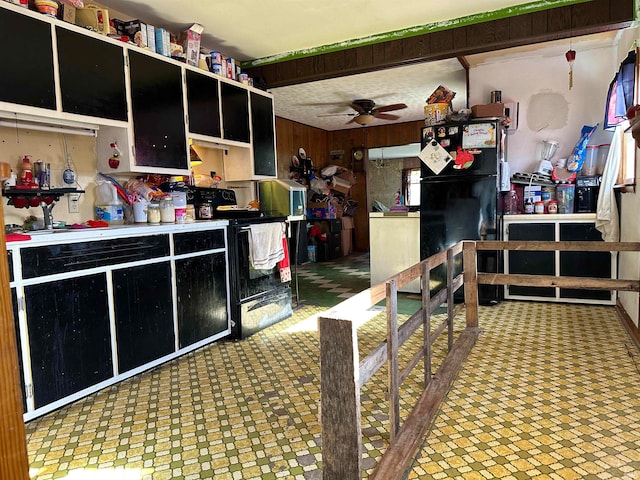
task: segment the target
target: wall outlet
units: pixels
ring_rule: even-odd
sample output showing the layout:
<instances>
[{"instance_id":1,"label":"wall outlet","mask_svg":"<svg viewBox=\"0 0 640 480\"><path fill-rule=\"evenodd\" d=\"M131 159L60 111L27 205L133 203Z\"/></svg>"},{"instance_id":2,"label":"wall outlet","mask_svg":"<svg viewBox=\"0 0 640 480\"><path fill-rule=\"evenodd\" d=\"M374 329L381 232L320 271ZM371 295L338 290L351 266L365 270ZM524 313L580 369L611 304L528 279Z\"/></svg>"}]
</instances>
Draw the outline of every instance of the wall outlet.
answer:
<instances>
[{"instance_id":1,"label":"wall outlet","mask_svg":"<svg viewBox=\"0 0 640 480\"><path fill-rule=\"evenodd\" d=\"M69 194L67 195L68 207L68 212L71 213L79 213L79 204L80 194L74 193L73 194Z\"/></svg>"}]
</instances>

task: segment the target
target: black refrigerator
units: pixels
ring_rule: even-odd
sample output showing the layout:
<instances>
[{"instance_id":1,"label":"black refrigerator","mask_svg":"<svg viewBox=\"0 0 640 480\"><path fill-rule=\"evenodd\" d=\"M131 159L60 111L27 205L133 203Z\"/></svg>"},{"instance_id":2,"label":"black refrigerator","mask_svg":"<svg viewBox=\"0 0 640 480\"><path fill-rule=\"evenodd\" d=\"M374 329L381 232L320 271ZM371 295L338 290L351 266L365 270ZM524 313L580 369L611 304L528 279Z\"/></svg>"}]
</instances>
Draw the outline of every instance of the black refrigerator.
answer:
<instances>
[{"instance_id":1,"label":"black refrigerator","mask_svg":"<svg viewBox=\"0 0 640 480\"><path fill-rule=\"evenodd\" d=\"M422 127L421 178L421 233L420 238L421 260L450 247L462 240L495 240L501 238L501 217L498 208L500 162L505 160L505 136L499 119L478 119L464 122ZM502 272L502 258L497 251L485 251L478 254L478 272ZM479 304L486 305L498 304L502 297L502 290L498 286L479 285ZM446 285L446 268L442 266L431 272L431 293L434 294ZM462 254L455 258L455 274L462 272ZM463 292L461 288L456 294L456 301L463 301ZM441 156L439 162L432 162L434 152ZM446 152L451 158L446 165L442 158Z\"/></svg>"}]
</instances>

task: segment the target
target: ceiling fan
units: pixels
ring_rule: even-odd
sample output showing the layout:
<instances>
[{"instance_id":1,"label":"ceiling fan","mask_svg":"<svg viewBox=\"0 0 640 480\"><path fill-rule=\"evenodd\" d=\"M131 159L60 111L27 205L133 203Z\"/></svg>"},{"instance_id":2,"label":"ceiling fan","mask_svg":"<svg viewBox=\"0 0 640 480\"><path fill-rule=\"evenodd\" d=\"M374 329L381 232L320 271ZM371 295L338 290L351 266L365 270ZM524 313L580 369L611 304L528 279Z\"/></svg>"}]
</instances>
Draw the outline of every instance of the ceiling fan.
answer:
<instances>
[{"instance_id":1,"label":"ceiling fan","mask_svg":"<svg viewBox=\"0 0 640 480\"><path fill-rule=\"evenodd\" d=\"M354 116L348 123L357 123L363 126L370 124L377 118L385 120L395 120L401 117L397 115L385 113L386 112L399 110L407 108L407 104L401 103L380 106L376 107L375 101L368 99L355 99L348 105L356 111L356 113L348 113L321 115L322 116L335 116L339 115Z\"/></svg>"}]
</instances>

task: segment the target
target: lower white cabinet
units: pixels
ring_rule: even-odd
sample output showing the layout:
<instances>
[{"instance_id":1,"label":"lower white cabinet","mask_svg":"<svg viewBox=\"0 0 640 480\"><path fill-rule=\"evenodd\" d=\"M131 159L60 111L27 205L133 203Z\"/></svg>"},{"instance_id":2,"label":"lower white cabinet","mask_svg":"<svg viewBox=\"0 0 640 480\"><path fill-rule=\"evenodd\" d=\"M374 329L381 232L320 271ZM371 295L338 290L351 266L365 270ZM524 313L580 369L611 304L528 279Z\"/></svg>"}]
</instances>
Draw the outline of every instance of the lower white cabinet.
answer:
<instances>
[{"instance_id":1,"label":"lower white cabinet","mask_svg":"<svg viewBox=\"0 0 640 480\"><path fill-rule=\"evenodd\" d=\"M384 215L384 213L370 213L370 260L371 286L380 283L409 267L420 262L420 212L410 212L405 215ZM413 293L421 293L421 287L418 278L398 290L402 292Z\"/></svg>"},{"instance_id":2,"label":"lower white cabinet","mask_svg":"<svg viewBox=\"0 0 640 480\"><path fill-rule=\"evenodd\" d=\"M617 278L616 254L609 252L565 252L543 251L504 251L505 273L605 278ZM602 241L601 234L595 227L595 214L569 214L567 215L521 215L505 216L503 238L508 241ZM512 286L505 287L505 299L584 303L607 305L615 305L616 291L572 289L553 287Z\"/></svg>"}]
</instances>

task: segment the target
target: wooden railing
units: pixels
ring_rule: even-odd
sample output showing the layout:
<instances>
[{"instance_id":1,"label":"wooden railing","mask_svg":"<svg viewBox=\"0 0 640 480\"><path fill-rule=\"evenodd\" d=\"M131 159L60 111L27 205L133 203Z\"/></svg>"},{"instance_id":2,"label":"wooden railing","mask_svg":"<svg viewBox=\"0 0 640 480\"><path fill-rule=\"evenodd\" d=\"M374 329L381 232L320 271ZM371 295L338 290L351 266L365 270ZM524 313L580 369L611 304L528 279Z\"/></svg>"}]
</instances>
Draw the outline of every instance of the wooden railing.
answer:
<instances>
[{"instance_id":1,"label":"wooden railing","mask_svg":"<svg viewBox=\"0 0 640 480\"><path fill-rule=\"evenodd\" d=\"M324 480L359 480L362 475L362 442L360 400L360 389L384 364L388 366L390 444L369 478L380 480L400 479L409 467L435 417L437 411L478 337L478 284L556 286L565 288L640 291L640 281L579 277L561 277L541 275L512 275L477 271L477 250L499 251L506 250L539 251L640 252L640 243L607 242L529 242L465 241L435 255L344 301L322 315L318 321L320 339L322 456ZM365 311L386 298L387 335L365 358L360 360L356 322ZM399 412L399 388L422 359L423 363L424 391L402 425ZM398 325L397 290L417 278L421 279L422 307L402 324ZM421 345L401 371L399 363L399 349L421 326L423 336ZM435 376L432 370L432 348L436 339L446 330L448 334L446 355ZM446 286L430 299L430 271L446 263L447 275ZM453 318L465 307L466 326L455 342L453 338ZM431 331L431 315L444 303L447 308L446 320ZM463 254L463 273L454 277L454 257ZM465 302L455 307L454 292L464 286Z\"/></svg>"}]
</instances>

